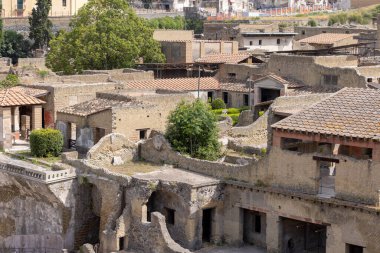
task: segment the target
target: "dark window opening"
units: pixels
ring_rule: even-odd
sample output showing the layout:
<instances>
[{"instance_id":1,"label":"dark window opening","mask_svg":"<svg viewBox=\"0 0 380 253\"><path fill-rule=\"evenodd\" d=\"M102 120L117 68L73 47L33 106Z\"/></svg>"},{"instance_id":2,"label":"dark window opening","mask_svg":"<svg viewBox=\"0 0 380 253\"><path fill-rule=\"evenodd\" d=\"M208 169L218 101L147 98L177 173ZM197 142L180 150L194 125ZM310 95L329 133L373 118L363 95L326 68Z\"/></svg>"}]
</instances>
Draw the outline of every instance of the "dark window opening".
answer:
<instances>
[{"instance_id":1,"label":"dark window opening","mask_svg":"<svg viewBox=\"0 0 380 253\"><path fill-rule=\"evenodd\" d=\"M247 94L242 95L244 96L244 106L249 106L249 95Z\"/></svg>"},{"instance_id":2,"label":"dark window opening","mask_svg":"<svg viewBox=\"0 0 380 253\"><path fill-rule=\"evenodd\" d=\"M262 45L262 40L259 40L259 45Z\"/></svg>"},{"instance_id":3,"label":"dark window opening","mask_svg":"<svg viewBox=\"0 0 380 253\"><path fill-rule=\"evenodd\" d=\"M301 34L304 35L305 35L305 30L302 30Z\"/></svg>"},{"instance_id":4,"label":"dark window opening","mask_svg":"<svg viewBox=\"0 0 380 253\"><path fill-rule=\"evenodd\" d=\"M147 129L141 129L143 130L138 130L139 132L139 138L140 140L147 139Z\"/></svg>"},{"instance_id":5,"label":"dark window opening","mask_svg":"<svg viewBox=\"0 0 380 253\"><path fill-rule=\"evenodd\" d=\"M253 45L253 41L250 41L249 44L250 45L252 46Z\"/></svg>"},{"instance_id":6,"label":"dark window opening","mask_svg":"<svg viewBox=\"0 0 380 253\"><path fill-rule=\"evenodd\" d=\"M255 222L254 227L255 229L253 230L257 233L261 233L261 216L259 215L255 215L254 224Z\"/></svg>"},{"instance_id":7,"label":"dark window opening","mask_svg":"<svg viewBox=\"0 0 380 253\"><path fill-rule=\"evenodd\" d=\"M165 207L165 211L166 215L165 214L167 224L174 225L175 223L175 211L174 209L166 208Z\"/></svg>"},{"instance_id":8,"label":"dark window opening","mask_svg":"<svg viewBox=\"0 0 380 253\"><path fill-rule=\"evenodd\" d=\"M372 159L372 155L373 151L371 148L365 148L352 146L344 145L340 145L338 150L338 154L341 155L349 156L359 160L365 160Z\"/></svg>"},{"instance_id":9,"label":"dark window opening","mask_svg":"<svg viewBox=\"0 0 380 253\"><path fill-rule=\"evenodd\" d=\"M281 44L281 40L279 39L277 39L277 45L280 45Z\"/></svg>"},{"instance_id":10,"label":"dark window opening","mask_svg":"<svg viewBox=\"0 0 380 253\"><path fill-rule=\"evenodd\" d=\"M337 85L338 83L338 76L334 75L323 75L323 83L326 85Z\"/></svg>"},{"instance_id":11,"label":"dark window opening","mask_svg":"<svg viewBox=\"0 0 380 253\"><path fill-rule=\"evenodd\" d=\"M373 78L367 78L367 82L373 82Z\"/></svg>"},{"instance_id":12,"label":"dark window opening","mask_svg":"<svg viewBox=\"0 0 380 253\"><path fill-rule=\"evenodd\" d=\"M23 10L24 8L24 0L17 0L17 9L19 10Z\"/></svg>"},{"instance_id":13,"label":"dark window opening","mask_svg":"<svg viewBox=\"0 0 380 253\"><path fill-rule=\"evenodd\" d=\"M347 244L346 248L346 252L349 253L362 253L364 252L364 248L360 246L349 244Z\"/></svg>"},{"instance_id":14,"label":"dark window opening","mask_svg":"<svg viewBox=\"0 0 380 253\"><path fill-rule=\"evenodd\" d=\"M304 153L310 153L317 152L318 150L318 144L317 142L305 141L299 139L287 138L281 138L281 147L283 150L287 150L292 151Z\"/></svg>"},{"instance_id":15,"label":"dark window opening","mask_svg":"<svg viewBox=\"0 0 380 253\"><path fill-rule=\"evenodd\" d=\"M62 6L65 7L67 6L67 1L66 0L62 0Z\"/></svg>"},{"instance_id":16,"label":"dark window opening","mask_svg":"<svg viewBox=\"0 0 380 253\"><path fill-rule=\"evenodd\" d=\"M228 73L228 78L232 79L236 79L236 73Z\"/></svg>"},{"instance_id":17,"label":"dark window opening","mask_svg":"<svg viewBox=\"0 0 380 253\"><path fill-rule=\"evenodd\" d=\"M280 90L270 89L260 89L261 91L261 102L264 102L273 100L280 96Z\"/></svg>"},{"instance_id":18,"label":"dark window opening","mask_svg":"<svg viewBox=\"0 0 380 253\"><path fill-rule=\"evenodd\" d=\"M228 92L223 92L222 94L224 103L227 104L228 104L229 101L228 100L229 95Z\"/></svg>"},{"instance_id":19,"label":"dark window opening","mask_svg":"<svg viewBox=\"0 0 380 253\"><path fill-rule=\"evenodd\" d=\"M202 240L206 242L210 242L211 241L212 227L212 221L213 209L205 209L203 210L202 223Z\"/></svg>"},{"instance_id":20,"label":"dark window opening","mask_svg":"<svg viewBox=\"0 0 380 253\"><path fill-rule=\"evenodd\" d=\"M322 31L322 33L326 33L326 31Z\"/></svg>"},{"instance_id":21,"label":"dark window opening","mask_svg":"<svg viewBox=\"0 0 380 253\"><path fill-rule=\"evenodd\" d=\"M345 31L346 34L350 34L350 31Z\"/></svg>"},{"instance_id":22,"label":"dark window opening","mask_svg":"<svg viewBox=\"0 0 380 253\"><path fill-rule=\"evenodd\" d=\"M213 100L213 92L208 92L207 94L208 98L208 102L212 102Z\"/></svg>"}]
</instances>

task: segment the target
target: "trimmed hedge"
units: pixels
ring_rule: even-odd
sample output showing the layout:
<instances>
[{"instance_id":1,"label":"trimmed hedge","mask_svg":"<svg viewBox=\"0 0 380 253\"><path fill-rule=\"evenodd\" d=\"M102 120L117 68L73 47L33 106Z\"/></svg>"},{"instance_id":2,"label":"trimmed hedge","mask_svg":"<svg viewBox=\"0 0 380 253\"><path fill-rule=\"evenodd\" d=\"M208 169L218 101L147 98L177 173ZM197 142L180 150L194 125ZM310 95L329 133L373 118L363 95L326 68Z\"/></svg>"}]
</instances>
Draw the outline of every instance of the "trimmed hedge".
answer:
<instances>
[{"instance_id":1,"label":"trimmed hedge","mask_svg":"<svg viewBox=\"0 0 380 253\"><path fill-rule=\"evenodd\" d=\"M225 109L226 107L226 105L222 99L219 98L215 99L215 100L211 102L211 106L213 110L218 109Z\"/></svg>"},{"instance_id":2,"label":"trimmed hedge","mask_svg":"<svg viewBox=\"0 0 380 253\"><path fill-rule=\"evenodd\" d=\"M42 157L57 156L61 153L63 146L63 136L59 130L51 129L39 129L37 130L33 130L30 135L30 146L32 155L38 157Z\"/></svg>"}]
</instances>

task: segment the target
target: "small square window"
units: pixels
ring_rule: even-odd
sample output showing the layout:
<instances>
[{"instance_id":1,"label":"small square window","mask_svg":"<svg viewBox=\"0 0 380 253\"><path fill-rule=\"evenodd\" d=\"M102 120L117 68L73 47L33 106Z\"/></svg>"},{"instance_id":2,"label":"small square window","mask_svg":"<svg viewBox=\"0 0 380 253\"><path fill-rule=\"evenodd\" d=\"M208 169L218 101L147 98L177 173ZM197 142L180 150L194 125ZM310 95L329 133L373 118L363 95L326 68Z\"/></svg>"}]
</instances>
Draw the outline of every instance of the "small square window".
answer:
<instances>
[{"instance_id":1,"label":"small square window","mask_svg":"<svg viewBox=\"0 0 380 253\"><path fill-rule=\"evenodd\" d=\"M139 132L139 138L140 140L147 139L147 129L142 129L138 130Z\"/></svg>"}]
</instances>

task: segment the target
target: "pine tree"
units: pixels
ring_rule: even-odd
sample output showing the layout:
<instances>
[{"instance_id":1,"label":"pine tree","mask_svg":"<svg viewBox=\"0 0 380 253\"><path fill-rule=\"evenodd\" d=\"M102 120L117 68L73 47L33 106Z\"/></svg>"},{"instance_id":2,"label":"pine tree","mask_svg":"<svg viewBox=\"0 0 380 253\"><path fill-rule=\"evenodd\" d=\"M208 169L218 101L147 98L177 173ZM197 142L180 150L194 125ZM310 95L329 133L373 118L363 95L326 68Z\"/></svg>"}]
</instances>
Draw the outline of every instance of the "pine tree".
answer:
<instances>
[{"instance_id":1,"label":"pine tree","mask_svg":"<svg viewBox=\"0 0 380 253\"><path fill-rule=\"evenodd\" d=\"M37 0L36 8L32 8L32 14L29 18L30 29L29 38L34 41L33 48L38 49L44 49L47 45L51 37L51 33L52 25L51 21L48 18L49 12L51 8L51 0Z\"/></svg>"}]
</instances>

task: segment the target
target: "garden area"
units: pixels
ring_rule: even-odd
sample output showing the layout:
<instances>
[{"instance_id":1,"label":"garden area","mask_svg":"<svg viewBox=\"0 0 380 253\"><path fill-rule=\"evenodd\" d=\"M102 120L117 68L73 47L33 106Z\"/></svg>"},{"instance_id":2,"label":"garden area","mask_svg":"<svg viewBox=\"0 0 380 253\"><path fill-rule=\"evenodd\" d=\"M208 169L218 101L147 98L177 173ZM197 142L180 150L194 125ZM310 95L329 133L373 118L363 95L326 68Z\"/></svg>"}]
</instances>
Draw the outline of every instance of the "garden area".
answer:
<instances>
[{"instance_id":1,"label":"garden area","mask_svg":"<svg viewBox=\"0 0 380 253\"><path fill-rule=\"evenodd\" d=\"M249 106L246 106L238 108L226 108L226 105L222 99L218 98L211 102L212 111L216 116L220 117L227 116L231 117L232 121L233 121L233 125L235 125L237 124L240 113L245 110L249 110Z\"/></svg>"}]
</instances>

